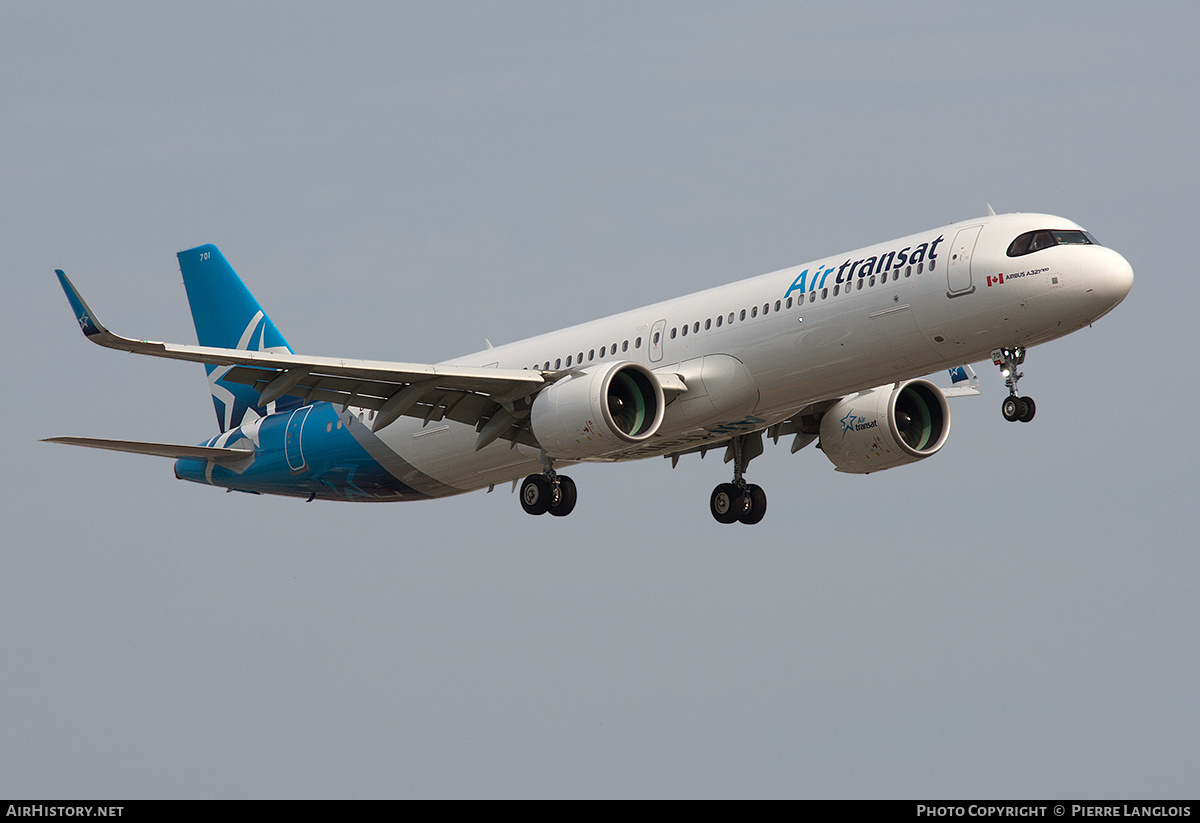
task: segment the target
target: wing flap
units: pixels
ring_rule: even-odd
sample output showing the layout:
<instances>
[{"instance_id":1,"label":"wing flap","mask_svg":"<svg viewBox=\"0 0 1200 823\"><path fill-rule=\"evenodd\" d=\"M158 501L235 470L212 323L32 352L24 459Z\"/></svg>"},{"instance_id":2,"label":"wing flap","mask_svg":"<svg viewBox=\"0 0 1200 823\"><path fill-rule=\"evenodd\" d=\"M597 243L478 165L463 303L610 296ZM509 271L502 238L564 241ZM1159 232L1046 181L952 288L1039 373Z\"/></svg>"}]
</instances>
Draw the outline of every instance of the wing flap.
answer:
<instances>
[{"instance_id":1,"label":"wing flap","mask_svg":"<svg viewBox=\"0 0 1200 823\"><path fill-rule=\"evenodd\" d=\"M323 401L344 407L350 406L383 412L387 404L398 392L414 385L417 390L411 403L406 405L401 414L433 422L447 418L470 425L476 425L501 406L487 395L459 388L444 387L441 381L434 379L422 384L407 384L374 380L359 380L334 375L322 377L310 374L288 390L288 394L310 402ZM256 368L236 367L226 374L225 379L263 390L276 373ZM377 431L383 425L375 425Z\"/></svg>"}]
</instances>

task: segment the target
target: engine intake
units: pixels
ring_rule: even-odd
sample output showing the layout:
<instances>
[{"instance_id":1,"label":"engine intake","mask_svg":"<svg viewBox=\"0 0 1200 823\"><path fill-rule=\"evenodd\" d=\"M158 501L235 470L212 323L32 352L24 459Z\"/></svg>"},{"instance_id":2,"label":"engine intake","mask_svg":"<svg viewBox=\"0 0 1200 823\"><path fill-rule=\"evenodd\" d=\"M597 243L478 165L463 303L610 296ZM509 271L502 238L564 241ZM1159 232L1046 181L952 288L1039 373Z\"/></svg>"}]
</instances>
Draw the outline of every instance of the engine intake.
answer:
<instances>
[{"instance_id":1,"label":"engine intake","mask_svg":"<svg viewBox=\"0 0 1200 823\"><path fill-rule=\"evenodd\" d=\"M549 456L568 459L604 456L653 437L662 423L665 405L662 387L655 375L640 364L627 361L590 367L552 384L537 395L531 408L530 421L534 435Z\"/></svg>"},{"instance_id":2,"label":"engine intake","mask_svg":"<svg viewBox=\"0 0 1200 823\"><path fill-rule=\"evenodd\" d=\"M945 443L950 429L950 415L945 396L937 386L925 380L913 380L905 383L882 386L843 399L824 414L820 424L820 446L839 472L868 473L915 462L937 453Z\"/></svg>"}]
</instances>

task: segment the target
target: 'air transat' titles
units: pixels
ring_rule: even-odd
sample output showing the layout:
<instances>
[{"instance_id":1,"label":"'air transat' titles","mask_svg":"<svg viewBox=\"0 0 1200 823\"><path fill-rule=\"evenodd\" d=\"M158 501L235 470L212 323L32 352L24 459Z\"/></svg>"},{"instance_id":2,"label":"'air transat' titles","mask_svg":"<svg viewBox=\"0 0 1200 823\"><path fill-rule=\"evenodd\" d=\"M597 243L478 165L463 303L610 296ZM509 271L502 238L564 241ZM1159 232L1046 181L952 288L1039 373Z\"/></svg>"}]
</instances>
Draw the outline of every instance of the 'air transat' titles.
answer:
<instances>
[{"instance_id":1,"label":"'air transat' titles","mask_svg":"<svg viewBox=\"0 0 1200 823\"><path fill-rule=\"evenodd\" d=\"M937 256L936 248L944 239L944 235L940 235L930 243L921 243L914 247L908 245L897 251L889 251L885 254L852 261L848 259L839 266L828 266L822 265L813 270L811 280L809 278L810 269L805 268L795 279L785 293L784 298L788 297L795 291L803 292L823 288L828 275L836 271L835 283L840 284L849 282L855 277L864 278L872 274L900 268L906 265L916 265L927 260L934 261Z\"/></svg>"}]
</instances>

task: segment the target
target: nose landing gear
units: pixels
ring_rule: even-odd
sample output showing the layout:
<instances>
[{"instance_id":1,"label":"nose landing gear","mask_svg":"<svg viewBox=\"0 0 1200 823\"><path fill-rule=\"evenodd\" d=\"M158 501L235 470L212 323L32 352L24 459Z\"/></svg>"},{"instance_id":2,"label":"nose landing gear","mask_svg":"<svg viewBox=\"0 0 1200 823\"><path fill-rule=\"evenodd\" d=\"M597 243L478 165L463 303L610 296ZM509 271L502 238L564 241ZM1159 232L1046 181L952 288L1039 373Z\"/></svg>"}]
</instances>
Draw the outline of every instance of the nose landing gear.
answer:
<instances>
[{"instance_id":1,"label":"nose landing gear","mask_svg":"<svg viewBox=\"0 0 1200 823\"><path fill-rule=\"evenodd\" d=\"M1018 396L1018 380L1025 375L1016 369L1025 361L1025 347L1016 347L992 350L992 358L995 365L999 366L1010 394L1002 403L1002 416L1010 422L1031 422L1036 412L1036 404L1032 398Z\"/></svg>"}]
</instances>

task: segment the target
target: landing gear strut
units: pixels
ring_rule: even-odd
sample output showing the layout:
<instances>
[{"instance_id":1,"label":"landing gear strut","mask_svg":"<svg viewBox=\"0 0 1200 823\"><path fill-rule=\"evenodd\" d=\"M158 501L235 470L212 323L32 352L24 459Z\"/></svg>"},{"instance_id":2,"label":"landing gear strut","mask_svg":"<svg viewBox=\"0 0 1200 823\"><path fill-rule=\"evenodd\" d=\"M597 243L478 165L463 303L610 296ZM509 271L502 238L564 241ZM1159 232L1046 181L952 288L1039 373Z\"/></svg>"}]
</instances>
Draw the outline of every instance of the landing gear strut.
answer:
<instances>
[{"instance_id":1,"label":"landing gear strut","mask_svg":"<svg viewBox=\"0 0 1200 823\"><path fill-rule=\"evenodd\" d=\"M760 486L746 483L743 476L747 463L763 451L761 432L733 437L727 451L727 463L730 459L734 464L734 482L718 484L710 498L710 512L719 523L728 524L739 521L748 525L758 524L766 513L767 502L765 493Z\"/></svg>"},{"instance_id":2,"label":"landing gear strut","mask_svg":"<svg viewBox=\"0 0 1200 823\"><path fill-rule=\"evenodd\" d=\"M527 476L521 484L520 493L521 505L525 512L532 515L540 515L548 512L553 516L562 517L571 513L577 501L577 491L575 483L570 477L558 474L553 470L551 461L545 460L546 470L541 474Z\"/></svg>"},{"instance_id":3,"label":"landing gear strut","mask_svg":"<svg viewBox=\"0 0 1200 823\"><path fill-rule=\"evenodd\" d=\"M1002 416L1010 422L1031 422L1036 412L1036 404L1032 398L1018 396L1018 380L1025 375L1016 369L1025 361L1025 347L1016 347L992 350L992 358L995 365L999 366L1010 394L1002 403Z\"/></svg>"}]
</instances>

